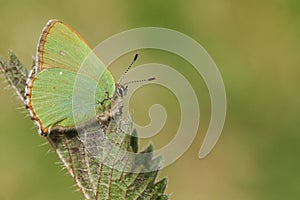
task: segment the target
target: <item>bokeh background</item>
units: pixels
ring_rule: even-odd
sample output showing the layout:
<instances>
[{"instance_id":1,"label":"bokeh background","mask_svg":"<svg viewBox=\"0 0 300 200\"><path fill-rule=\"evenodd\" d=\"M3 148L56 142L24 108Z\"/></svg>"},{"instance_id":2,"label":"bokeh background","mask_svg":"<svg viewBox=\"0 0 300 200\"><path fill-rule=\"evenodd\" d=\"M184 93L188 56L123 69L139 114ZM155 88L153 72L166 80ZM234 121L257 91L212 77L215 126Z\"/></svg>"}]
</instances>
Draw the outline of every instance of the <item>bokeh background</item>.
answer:
<instances>
[{"instance_id":1,"label":"bokeh background","mask_svg":"<svg viewBox=\"0 0 300 200\"><path fill-rule=\"evenodd\" d=\"M166 52L154 50L142 50L137 64L156 62L170 65L186 76L197 90L201 112L201 121L197 137L186 153L178 160L170 166L162 170L160 177L167 176L169 181L167 191L174 200L188 199L193 200L230 200L234 199L253 200L265 200L300 199L300 145L299 120L300 106L299 102L300 68L300 4L298 0L256 0L240 1L236 0L186 1L173 0L159 1L107 1L95 0L91 1L65 0L40 1L36 0L18 1L14 0L8 1L0 0L0 55L7 57L7 50L12 48L29 70L36 48L36 44L43 27L50 18L59 18L73 27L93 46L112 35L135 27L156 26L177 30L195 39L207 50L218 66L226 87L228 106L226 123L220 140L209 156L202 160L198 159L197 155L210 119L210 103L208 91L201 77L196 75L188 63L175 55ZM72 179L60 166L56 155L50 149L44 138L38 136L35 128L13 92L1 76L0 95L0 200L56 200L82 199L81 193L77 192ZM180 118L178 103L170 91L152 86L146 86L135 94L131 101L131 106L134 111L134 119L141 125L149 123L148 108L154 103L165 105L169 117L165 127L152 141L157 148L167 144L176 132ZM117 77L121 75L132 58L134 52L123 56L111 66Z\"/></svg>"}]
</instances>

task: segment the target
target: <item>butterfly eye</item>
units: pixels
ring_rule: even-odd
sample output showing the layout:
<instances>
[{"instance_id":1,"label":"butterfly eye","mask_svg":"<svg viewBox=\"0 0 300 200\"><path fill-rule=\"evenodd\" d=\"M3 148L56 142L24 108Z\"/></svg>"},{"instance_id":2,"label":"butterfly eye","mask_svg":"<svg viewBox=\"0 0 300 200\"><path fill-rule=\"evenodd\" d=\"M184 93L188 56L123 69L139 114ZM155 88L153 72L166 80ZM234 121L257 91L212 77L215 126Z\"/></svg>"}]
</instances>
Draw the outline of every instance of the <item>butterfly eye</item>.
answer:
<instances>
[{"instance_id":1,"label":"butterfly eye","mask_svg":"<svg viewBox=\"0 0 300 200\"><path fill-rule=\"evenodd\" d=\"M116 91L118 97L124 97L126 94L128 86L118 85L117 89L117 93Z\"/></svg>"},{"instance_id":2,"label":"butterfly eye","mask_svg":"<svg viewBox=\"0 0 300 200\"><path fill-rule=\"evenodd\" d=\"M122 98L124 95L124 91L123 87L118 87L118 93Z\"/></svg>"}]
</instances>

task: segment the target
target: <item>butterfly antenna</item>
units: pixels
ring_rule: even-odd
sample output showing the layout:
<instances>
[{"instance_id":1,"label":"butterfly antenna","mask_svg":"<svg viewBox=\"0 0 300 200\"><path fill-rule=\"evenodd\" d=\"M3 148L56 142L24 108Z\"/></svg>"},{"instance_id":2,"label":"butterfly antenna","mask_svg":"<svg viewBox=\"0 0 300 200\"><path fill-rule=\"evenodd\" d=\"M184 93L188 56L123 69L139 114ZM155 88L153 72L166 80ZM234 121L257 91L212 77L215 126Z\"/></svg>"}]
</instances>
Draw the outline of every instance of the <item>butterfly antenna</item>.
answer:
<instances>
[{"instance_id":1,"label":"butterfly antenna","mask_svg":"<svg viewBox=\"0 0 300 200\"><path fill-rule=\"evenodd\" d=\"M136 80L130 81L123 84L121 85L126 85L135 83L139 83L151 81L156 80L156 77L151 77L147 79Z\"/></svg>"},{"instance_id":2,"label":"butterfly antenna","mask_svg":"<svg viewBox=\"0 0 300 200\"><path fill-rule=\"evenodd\" d=\"M122 81L124 80L125 76L130 69L136 61L138 57L138 54L136 53L131 63L126 70L121 78L119 82L121 84Z\"/></svg>"}]
</instances>

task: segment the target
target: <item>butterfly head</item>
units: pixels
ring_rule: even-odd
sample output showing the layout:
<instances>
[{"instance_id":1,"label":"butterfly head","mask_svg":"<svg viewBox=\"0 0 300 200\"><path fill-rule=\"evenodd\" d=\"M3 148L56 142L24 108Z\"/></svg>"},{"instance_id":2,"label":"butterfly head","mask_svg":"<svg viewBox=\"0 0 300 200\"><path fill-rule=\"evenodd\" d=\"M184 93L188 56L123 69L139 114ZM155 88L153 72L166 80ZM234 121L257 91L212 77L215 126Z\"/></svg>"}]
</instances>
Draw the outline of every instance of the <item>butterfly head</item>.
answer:
<instances>
[{"instance_id":1,"label":"butterfly head","mask_svg":"<svg viewBox=\"0 0 300 200\"><path fill-rule=\"evenodd\" d=\"M119 97L123 98L126 94L128 86L127 85L117 84L116 85L116 89L115 93L114 98Z\"/></svg>"}]
</instances>

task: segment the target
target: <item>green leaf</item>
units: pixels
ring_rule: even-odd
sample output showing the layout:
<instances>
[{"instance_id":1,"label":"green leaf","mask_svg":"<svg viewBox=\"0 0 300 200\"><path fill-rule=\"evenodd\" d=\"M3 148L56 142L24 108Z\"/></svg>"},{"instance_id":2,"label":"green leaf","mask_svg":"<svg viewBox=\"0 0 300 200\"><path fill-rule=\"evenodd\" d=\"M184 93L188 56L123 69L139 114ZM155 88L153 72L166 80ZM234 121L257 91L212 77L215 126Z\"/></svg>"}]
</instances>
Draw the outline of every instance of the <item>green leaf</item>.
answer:
<instances>
[{"instance_id":1,"label":"green leaf","mask_svg":"<svg viewBox=\"0 0 300 200\"><path fill-rule=\"evenodd\" d=\"M125 121L120 118L111 121L107 126L100 126L96 120L89 122L75 130L70 129L66 130L54 129L46 138L51 146L58 156L74 180L77 186L86 199L92 199L96 200L105 199L115 199L119 200L126 199L133 200L137 199L162 200L166 200L170 197L164 193L167 183L166 178L156 182L158 171L163 158L159 157L154 158L153 152L154 147L151 145L143 151L138 154L138 139L136 130L132 130L131 125L132 121ZM15 55L9 51L9 63L0 57L0 69L8 82L12 87L23 103L24 101L24 91L27 75L27 71Z\"/></svg>"},{"instance_id":2,"label":"green leaf","mask_svg":"<svg viewBox=\"0 0 300 200\"><path fill-rule=\"evenodd\" d=\"M1 56L0 59L0 70L4 75L6 79L10 85L14 90L18 96L20 100L24 103L24 98L25 88L27 76L27 70L23 66L15 54L11 51L9 51L9 60L8 64Z\"/></svg>"}]
</instances>

